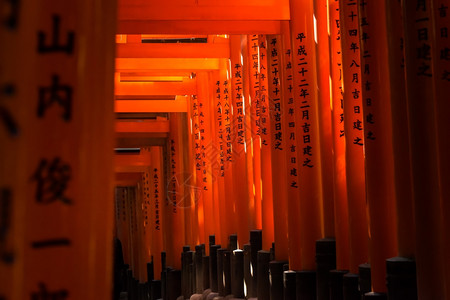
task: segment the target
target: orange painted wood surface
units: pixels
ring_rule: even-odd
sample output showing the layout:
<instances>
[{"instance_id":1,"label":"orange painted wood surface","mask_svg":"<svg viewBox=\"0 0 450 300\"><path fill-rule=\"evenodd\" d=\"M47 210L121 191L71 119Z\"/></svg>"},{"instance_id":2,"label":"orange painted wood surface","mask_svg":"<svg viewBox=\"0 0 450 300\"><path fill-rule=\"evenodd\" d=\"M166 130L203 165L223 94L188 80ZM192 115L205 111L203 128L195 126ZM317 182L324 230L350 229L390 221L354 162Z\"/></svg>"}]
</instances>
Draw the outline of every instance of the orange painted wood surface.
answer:
<instances>
[{"instance_id":1,"label":"orange painted wood surface","mask_svg":"<svg viewBox=\"0 0 450 300\"><path fill-rule=\"evenodd\" d=\"M397 220L398 255L404 257L413 258L415 253L415 232L410 229L415 228L414 217L414 205L412 191L410 156L406 94L405 86L404 53L404 37L402 11L402 7L398 1L391 1L386 4L387 8L387 27L391 33L388 36L389 58L389 74L391 99L396 99L391 102L392 130L392 137L394 160L394 178L396 198Z\"/></svg>"},{"instance_id":2,"label":"orange painted wood surface","mask_svg":"<svg viewBox=\"0 0 450 300\"><path fill-rule=\"evenodd\" d=\"M340 2L340 17L342 49L342 65L344 101L344 127L346 143L346 172L348 205L350 234L349 238L350 242L350 272L357 274L359 264L368 262L368 222L366 212L366 201L364 158L363 147L364 143L363 126L363 113L361 89L361 70L360 53L359 20L358 8L354 1L348 0L344 0Z\"/></svg>"},{"instance_id":3,"label":"orange painted wood surface","mask_svg":"<svg viewBox=\"0 0 450 300\"><path fill-rule=\"evenodd\" d=\"M232 136L232 150L233 176L235 212L237 228L238 242L241 247L249 241L250 228L249 215L249 195L247 165L247 144L245 114L244 84L243 63L242 57L243 53L241 47L241 36L237 35L230 36L230 51L231 55L230 60L231 66L230 70L231 76L230 94L232 101L232 108L233 116L231 124Z\"/></svg>"},{"instance_id":4,"label":"orange painted wood surface","mask_svg":"<svg viewBox=\"0 0 450 300\"><path fill-rule=\"evenodd\" d=\"M8 231L2 235L1 253L13 258L13 263L0 262L0 296L10 299L24 299L38 295L43 288L50 293L60 291L78 299L95 299L108 296L111 290L113 211L114 207L113 196L113 115L112 111L115 10L115 2L98 1L96 8L86 1L63 4L57 1L24 1L14 10L15 3L2 3L2 21L0 25L0 36L3 41L0 53L0 86L10 92L1 94L0 99L2 114L12 118L8 126L4 127L3 116L0 132L0 182L2 214L7 215ZM53 29L55 22L60 24L59 49L52 47ZM62 88L58 104L49 99L55 89ZM56 179L59 191L49 188L53 182L52 178ZM95 36L92 26L102 32L102 36ZM13 21L9 26L5 21L9 15ZM67 44L69 34L73 39L73 45ZM102 19L98 16L103 12L107 13ZM92 81L97 81L98 85L92 87ZM39 42L39 33L44 39ZM108 6L103 11L100 6Z\"/></svg>"},{"instance_id":5,"label":"orange painted wood surface","mask_svg":"<svg viewBox=\"0 0 450 300\"><path fill-rule=\"evenodd\" d=\"M386 23L386 5L382 3L369 3L359 8L360 15L369 25L361 25L361 65L363 66L361 74L364 121L365 166L366 182L366 197L369 209L370 243L370 259L372 288L374 292L387 292L386 279L386 259L397 256L396 208L395 204L394 175L394 159L392 151L392 123L390 105L391 101L389 80L382 79L383 74L389 74L388 44L387 37L388 33Z\"/></svg>"},{"instance_id":6,"label":"orange painted wood surface","mask_svg":"<svg viewBox=\"0 0 450 300\"><path fill-rule=\"evenodd\" d=\"M261 134L261 178L262 192L261 199L263 238L263 249L267 250L270 249L274 240L274 227L273 204L272 168L271 154L272 148L269 106L269 93L267 48L268 48L266 35L260 35L259 38L260 79L261 112L260 118Z\"/></svg>"},{"instance_id":7,"label":"orange painted wood surface","mask_svg":"<svg viewBox=\"0 0 450 300\"><path fill-rule=\"evenodd\" d=\"M335 223L336 251L336 266L337 270L349 270L350 251L349 248L349 230L348 207L346 172L346 162L345 151L346 147L344 125L344 106L343 89L342 66L342 57L339 1L332 1L329 6L330 26L331 76L331 86L332 102L330 103L332 114L333 159L333 168L334 180L333 189L334 193Z\"/></svg>"},{"instance_id":8,"label":"orange painted wood surface","mask_svg":"<svg viewBox=\"0 0 450 300\"><path fill-rule=\"evenodd\" d=\"M286 137L283 133L283 125L285 116L282 115L283 109L282 97L283 89L281 76L282 62L282 44L280 35L267 35L268 93L269 98L268 107L269 111L268 114L270 130L272 171L273 203L274 237L275 247L275 256L276 260L287 260L289 256L288 251L288 224L287 205L288 201L287 186L287 166L285 157L286 155Z\"/></svg>"},{"instance_id":9,"label":"orange painted wood surface","mask_svg":"<svg viewBox=\"0 0 450 300\"><path fill-rule=\"evenodd\" d=\"M252 153L253 173L253 184L252 191L254 195L254 204L253 208L255 221L254 228L257 229L262 229L262 209L261 205L262 197L261 168L261 131L260 118L261 112L260 73L259 42L259 38L257 34L247 36L248 62L248 63L249 93L250 108L248 111L250 119Z\"/></svg>"},{"instance_id":10,"label":"orange painted wood surface","mask_svg":"<svg viewBox=\"0 0 450 300\"><path fill-rule=\"evenodd\" d=\"M321 173L323 208L322 207L324 237L331 238L335 237L334 197L333 188L333 183L335 179L333 175L333 145L331 107L331 103L330 68L331 64L329 26L328 11L328 0L316 0L314 4L314 13L317 30L316 55L317 64L318 104L318 112L320 143ZM330 27L335 24L330 23Z\"/></svg>"},{"instance_id":11,"label":"orange painted wood surface","mask_svg":"<svg viewBox=\"0 0 450 300\"><path fill-rule=\"evenodd\" d=\"M441 242L443 229L441 215L442 211L440 199L437 148L436 114L435 109L436 94L434 88L433 76L439 76L433 67L433 63L437 58L435 54L436 41L431 33L433 29L432 20L432 1L426 0L419 3L405 2L403 8L405 35L405 60L408 115L410 138L413 197L415 206L416 252L416 258L418 297L422 299L445 299L444 263L443 249ZM430 255L429 249L433 249L433 255ZM426 51L416 51L424 47Z\"/></svg>"},{"instance_id":12,"label":"orange painted wood surface","mask_svg":"<svg viewBox=\"0 0 450 300\"><path fill-rule=\"evenodd\" d=\"M317 240L323 237L322 206L323 207L321 175L320 140L318 110L318 96L316 88L317 82L317 69L315 57L315 46L314 21L313 17L314 9L312 1L297 0L291 2L291 38L293 42L293 49L294 83L294 94L300 106L301 121L299 130L300 134L297 145L300 151L299 161L300 171L300 216L299 214L302 247L301 258L301 270L315 270L315 244Z\"/></svg>"}]
</instances>

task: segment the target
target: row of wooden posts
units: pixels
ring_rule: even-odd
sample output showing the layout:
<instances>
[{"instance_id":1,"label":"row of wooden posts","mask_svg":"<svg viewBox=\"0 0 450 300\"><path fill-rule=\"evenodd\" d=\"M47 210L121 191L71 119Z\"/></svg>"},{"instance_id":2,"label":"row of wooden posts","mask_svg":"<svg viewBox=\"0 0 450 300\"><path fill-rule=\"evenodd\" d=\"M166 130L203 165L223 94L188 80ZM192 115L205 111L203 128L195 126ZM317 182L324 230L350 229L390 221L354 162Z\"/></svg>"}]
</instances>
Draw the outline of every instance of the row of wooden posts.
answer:
<instances>
[{"instance_id":1,"label":"row of wooden posts","mask_svg":"<svg viewBox=\"0 0 450 300\"><path fill-rule=\"evenodd\" d=\"M415 263L410 260L404 260L392 259L387 262L388 274L386 280L388 288L388 294L381 294L371 293L371 273L369 264L360 264L359 269L359 276L343 270L336 270L336 254L335 241L331 239L324 239L317 241L316 269L308 271L291 271L288 261L275 260L275 244L268 250L262 250L262 230L252 230L250 234L250 242L239 249L236 235L229 236L229 245L225 248L215 244L215 236L209 236L208 250L204 244L198 245L193 249L189 246L184 246L181 255L181 271L166 265L166 252L161 253L162 270L160 279L156 279L153 258L146 267L148 281L140 282L127 264L124 270L124 282L123 291L127 292L128 300L154 300L163 299L172 300L189 299L193 300L208 299L253 299L266 300L283 299L287 300L308 299L314 300L365 299L417 299L417 289L415 273Z\"/></svg>"}]
</instances>

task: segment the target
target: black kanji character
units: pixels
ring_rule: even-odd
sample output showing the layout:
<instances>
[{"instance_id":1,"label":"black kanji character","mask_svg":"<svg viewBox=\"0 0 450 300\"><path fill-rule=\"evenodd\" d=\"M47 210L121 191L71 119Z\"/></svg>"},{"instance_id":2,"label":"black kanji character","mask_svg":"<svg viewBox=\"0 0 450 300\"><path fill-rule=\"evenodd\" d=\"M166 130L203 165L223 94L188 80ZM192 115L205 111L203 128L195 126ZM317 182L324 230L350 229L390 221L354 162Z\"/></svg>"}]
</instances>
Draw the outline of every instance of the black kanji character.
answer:
<instances>
[{"instance_id":1,"label":"black kanji character","mask_svg":"<svg viewBox=\"0 0 450 300\"><path fill-rule=\"evenodd\" d=\"M12 30L17 28L18 24L20 5L20 0L4 0L2 1L7 3L6 4L7 8L6 8L0 12L0 19L2 24L7 28Z\"/></svg>"},{"instance_id":2,"label":"black kanji character","mask_svg":"<svg viewBox=\"0 0 450 300\"><path fill-rule=\"evenodd\" d=\"M74 47L75 34L72 30L67 33L67 40L65 45L60 45L60 16L54 14L52 18L53 24L52 41L51 45L45 45L46 39L46 33L42 31L38 31L38 53L64 52L70 55L73 53Z\"/></svg>"},{"instance_id":3,"label":"black kanji character","mask_svg":"<svg viewBox=\"0 0 450 300\"><path fill-rule=\"evenodd\" d=\"M0 119L10 135L11 136L17 136L19 132L19 128L16 121L14 119L8 109L0 104ZM12 97L15 93L15 89L14 85L10 84L7 84L0 88L0 100L3 100L3 98L8 98Z\"/></svg>"},{"instance_id":4,"label":"black kanji character","mask_svg":"<svg viewBox=\"0 0 450 300\"><path fill-rule=\"evenodd\" d=\"M72 116L72 102L73 90L71 86L67 85L60 85L58 75L52 75L52 85L49 87L39 87L39 100L38 107L37 111L38 117L43 117L47 108L49 107L55 102L63 107L64 112L62 118L66 121L70 121Z\"/></svg>"},{"instance_id":5,"label":"black kanji character","mask_svg":"<svg viewBox=\"0 0 450 300\"><path fill-rule=\"evenodd\" d=\"M71 204L72 200L66 197L63 193L66 191L68 182L71 178L71 169L70 165L63 163L59 157L55 157L50 163L47 159L42 159L35 173L32 178L33 180L37 181L37 186L35 198L38 203L44 204L48 204L58 200L66 204Z\"/></svg>"},{"instance_id":6,"label":"black kanji character","mask_svg":"<svg viewBox=\"0 0 450 300\"><path fill-rule=\"evenodd\" d=\"M69 295L69 291L65 289L57 290L53 292L47 290L46 284L45 284L41 282L37 285L39 285L39 290L40 291L31 293L31 300L61 300L68 299Z\"/></svg>"},{"instance_id":7,"label":"black kanji character","mask_svg":"<svg viewBox=\"0 0 450 300\"><path fill-rule=\"evenodd\" d=\"M6 264L10 264L14 262L14 253L5 249L6 243L6 239L9 233L11 224L11 219L12 197L12 193L11 189L7 188L0 188L0 260Z\"/></svg>"}]
</instances>

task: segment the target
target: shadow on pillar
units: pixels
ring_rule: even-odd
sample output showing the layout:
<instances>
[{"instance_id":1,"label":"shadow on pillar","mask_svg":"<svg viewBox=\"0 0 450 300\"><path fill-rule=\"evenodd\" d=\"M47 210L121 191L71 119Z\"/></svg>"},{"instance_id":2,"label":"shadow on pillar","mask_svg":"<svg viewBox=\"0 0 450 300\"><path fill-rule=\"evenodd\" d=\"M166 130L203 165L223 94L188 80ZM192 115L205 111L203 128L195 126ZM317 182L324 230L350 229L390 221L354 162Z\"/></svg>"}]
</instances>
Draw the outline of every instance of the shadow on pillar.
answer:
<instances>
[{"instance_id":1,"label":"shadow on pillar","mask_svg":"<svg viewBox=\"0 0 450 300\"><path fill-rule=\"evenodd\" d=\"M335 239L329 238L325 238L316 241L316 261L317 271L316 275L317 281L317 300L330 300L330 291L329 287L330 275L330 271L336 269L336 243Z\"/></svg>"},{"instance_id":2,"label":"shadow on pillar","mask_svg":"<svg viewBox=\"0 0 450 300\"><path fill-rule=\"evenodd\" d=\"M395 257L386 260L387 276L387 282L388 296L390 300L414 300L418 299L417 291L416 268L416 264L414 260L402 257Z\"/></svg>"}]
</instances>

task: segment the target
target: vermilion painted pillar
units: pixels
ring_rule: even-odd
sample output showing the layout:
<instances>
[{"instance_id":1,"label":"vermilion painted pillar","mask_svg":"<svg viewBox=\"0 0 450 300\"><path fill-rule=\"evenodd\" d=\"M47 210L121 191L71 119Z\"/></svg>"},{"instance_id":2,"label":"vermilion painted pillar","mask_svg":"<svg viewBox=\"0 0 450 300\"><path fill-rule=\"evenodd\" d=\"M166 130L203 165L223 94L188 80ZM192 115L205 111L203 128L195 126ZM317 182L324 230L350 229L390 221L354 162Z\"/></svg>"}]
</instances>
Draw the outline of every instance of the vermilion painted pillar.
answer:
<instances>
[{"instance_id":1,"label":"vermilion painted pillar","mask_svg":"<svg viewBox=\"0 0 450 300\"><path fill-rule=\"evenodd\" d=\"M349 246L349 225L348 210L345 151L346 147L344 125L344 109L343 86L341 36L341 31L339 11L339 0L329 2L330 29L331 71L331 84L332 102L330 103L332 112L333 146L334 155L333 156L334 192L336 251L336 266L337 270L348 270L350 257Z\"/></svg>"},{"instance_id":2,"label":"vermilion painted pillar","mask_svg":"<svg viewBox=\"0 0 450 300\"><path fill-rule=\"evenodd\" d=\"M160 257L162 251L166 250L163 243L163 233L165 229L163 225L166 223L164 219L164 207L166 203L165 198L167 191L166 187L164 185L162 154L162 148L156 146L151 148L151 159L152 163L149 172L150 204L149 212L150 216L149 229L151 233L151 255L153 256L154 270L154 276L155 280L160 280L162 269Z\"/></svg>"},{"instance_id":3,"label":"vermilion painted pillar","mask_svg":"<svg viewBox=\"0 0 450 300\"><path fill-rule=\"evenodd\" d=\"M204 208L204 227L205 243L207 242L207 238L215 233L216 229L216 222L214 213L212 171L212 163L215 153L214 145L212 135L211 111L212 95L209 88L211 83L210 78L206 72L199 72L197 75L197 81L198 85L197 89L199 114L200 140L201 148L201 178L196 179L200 181L200 185Z\"/></svg>"},{"instance_id":4,"label":"vermilion painted pillar","mask_svg":"<svg viewBox=\"0 0 450 300\"><path fill-rule=\"evenodd\" d=\"M330 49L330 36L328 30L329 26L328 11L328 0L316 0L314 4L314 12L317 31L316 52L317 67L318 101L318 110L320 143L321 171L323 206L323 219L324 237L335 237L334 197L333 186L334 177L333 172L333 146L332 123L332 114L330 104L332 100L331 94L330 77L331 56ZM336 25L330 22L330 27Z\"/></svg>"},{"instance_id":5,"label":"vermilion painted pillar","mask_svg":"<svg viewBox=\"0 0 450 300\"><path fill-rule=\"evenodd\" d=\"M272 177L271 144L271 134L269 108L268 79L267 40L265 35L259 35L259 41L260 77L260 93L261 111L259 120L261 129L261 176L262 192L261 199L263 238L263 249L268 250L271 246L274 239L273 197Z\"/></svg>"},{"instance_id":6,"label":"vermilion painted pillar","mask_svg":"<svg viewBox=\"0 0 450 300\"><path fill-rule=\"evenodd\" d=\"M286 171L287 167L286 160L286 138L283 127L284 123L282 95L283 90L281 74L282 64L282 44L280 35L267 35L267 41L268 47L267 51L268 59L268 76L269 114L271 131L272 161L273 206L274 231L275 247L275 256L276 260L288 260L288 233L287 210L287 202L288 198L287 189L287 175Z\"/></svg>"},{"instance_id":7,"label":"vermilion painted pillar","mask_svg":"<svg viewBox=\"0 0 450 300\"><path fill-rule=\"evenodd\" d=\"M359 24L358 1L348 0L342 0L340 3L340 19L341 31L343 88L344 98L344 127L346 143L346 173L350 236L349 234L350 246L350 272L357 274L359 264L368 262L368 224L366 212L366 201L365 180L364 157L363 148L364 144L362 95L361 76L360 47Z\"/></svg>"},{"instance_id":8,"label":"vermilion painted pillar","mask_svg":"<svg viewBox=\"0 0 450 300\"><path fill-rule=\"evenodd\" d=\"M394 178L396 198L397 216L398 255L402 257L414 258L415 254L415 232L410 229L415 227L414 220L414 205L412 191L410 155L408 125L408 117L406 97L405 82L404 43L404 35L402 18L402 10L400 1L390 1L386 3L387 11L387 28L389 28L388 42L389 52L389 72L391 103L392 129L392 139L394 159Z\"/></svg>"},{"instance_id":9,"label":"vermilion painted pillar","mask_svg":"<svg viewBox=\"0 0 450 300\"><path fill-rule=\"evenodd\" d=\"M361 63L362 69L360 81L362 85L362 92L364 112L364 127L366 190L366 195L369 208L370 236L370 255L372 290L376 292L387 293L386 280L386 259L394 257L397 253L396 214L394 182L394 175L392 145L392 129L390 105L391 100L389 80L385 80L383 76L389 73L388 46L386 20L386 7L384 2L378 3L368 2L364 4L361 1L360 10L361 20L364 20L360 27L361 41Z\"/></svg>"},{"instance_id":10,"label":"vermilion painted pillar","mask_svg":"<svg viewBox=\"0 0 450 300\"><path fill-rule=\"evenodd\" d=\"M249 61L248 66L249 70L248 72L250 96L251 103L249 112L251 125L252 147L253 177L254 208L255 214L255 228L262 229L262 210L261 203L262 193L261 170L261 127L260 123L261 107L260 78L259 38L258 35L250 35L247 37L248 43L248 53Z\"/></svg>"},{"instance_id":11,"label":"vermilion painted pillar","mask_svg":"<svg viewBox=\"0 0 450 300\"><path fill-rule=\"evenodd\" d=\"M282 44L280 57L281 63L280 71L283 82L283 100L284 132L286 140L286 163L287 167L285 171L287 175L288 215L289 267L293 270L301 270L301 242L299 218L300 210L300 184L299 180L300 174L300 169L298 159L300 152L297 145L297 141L300 137L298 130L300 116L300 112L298 99L294 97L294 81L292 61L292 55L289 22L282 22L282 29L281 42Z\"/></svg>"},{"instance_id":12,"label":"vermilion painted pillar","mask_svg":"<svg viewBox=\"0 0 450 300\"><path fill-rule=\"evenodd\" d=\"M432 22L433 10L432 1L427 0L413 2L404 1L403 5L405 37L405 58L407 98L411 154L413 194L415 210L417 286L419 299L445 299L445 289L442 238L442 207L440 202L437 136L435 104L436 96L433 77L439 75L434 67L436 41L433 36L433 26Z\"/></svg>"},{"instance_id":13,"label":"vermilion painted pillar","mask_svg":"<svg viewBox=\"0 0 450 300\"><path fill-rule=\"evenodd\" d=\"M299 217L302 253L301 251L301 270L315 270L315 244L317 240L323 237L322 206L323 208L322 197L321 167L319 122L318 111L319 104L317 90L317 69L315 55L315 48L314 9L312 1L298 0L291 2L291 36L293 48L294 84L294 96L300 110L301 119L297 128L299 135L297 143L300 153L299 157L300 175L299 179L300 193L300 213Z\"/></svg>"},{"instance_id":14,"label":"vermilion painted pillar","mask_svg":"<svg viewBox=\"0 0 450 300\"><path fill-rule=\"evenodd\" d=\"M233 174L235 209L239 245L241 246L249 241L249 232L250 228L249 215L249 207L248 203L249 199L247 165L246 124L244 90L244 79L243 62L241 46L241 37L233 34L230 38L231 84L230 92L232 101L233 117L231 125L234 134L234 138L232 144Z\"/></svg>"},{"instance_id":15,"label":"vermilion painted pillar","mask_svg":"<svg viewBox=\"0 0 450 300\"><path fill-rule=\"evenodd\" d=\"M95 6L89 1L62 3L58 1L8 1L1 4L0 37L3 41L0 53L0 187L1 224L0 299L23 299L58 294L75 299L94 299L109 297L111 289L113 220L113 150L114 145L113 122L113 71L116 2L98 1ZM91 28L96 28L101 35L96 34Z\"/></svg>"}]
</instances>

